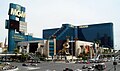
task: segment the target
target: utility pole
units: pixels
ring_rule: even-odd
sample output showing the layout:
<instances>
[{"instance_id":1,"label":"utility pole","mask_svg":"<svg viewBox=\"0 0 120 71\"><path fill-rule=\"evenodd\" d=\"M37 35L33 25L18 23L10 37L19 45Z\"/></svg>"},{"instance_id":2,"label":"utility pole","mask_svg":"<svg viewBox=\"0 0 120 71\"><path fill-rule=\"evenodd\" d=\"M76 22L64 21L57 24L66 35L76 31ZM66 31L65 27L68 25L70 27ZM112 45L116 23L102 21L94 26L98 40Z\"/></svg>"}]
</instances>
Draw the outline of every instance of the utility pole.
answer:
<instances>
[{"instance_id":1,"label":"utility pole","mask_svg":"<svg viewBox=\"0 0 120 71\"><path fill-rule=\"evenodd\" d=\"M116 66L117 64L115 56L115 52L114 54L114 62L113 63L114 67L114 71L116 71Z\"/></svg>"},{"instance_id":2,"label":"utility pole","mask_svg":"<svg viewBox=\"0 0 120 71\"><path fill-rule=\"evenodd\" d=\"M114 58L114 71L116 71L116 64L117 66L116 62L115 55Z\"/></svg>"}]
</instances>

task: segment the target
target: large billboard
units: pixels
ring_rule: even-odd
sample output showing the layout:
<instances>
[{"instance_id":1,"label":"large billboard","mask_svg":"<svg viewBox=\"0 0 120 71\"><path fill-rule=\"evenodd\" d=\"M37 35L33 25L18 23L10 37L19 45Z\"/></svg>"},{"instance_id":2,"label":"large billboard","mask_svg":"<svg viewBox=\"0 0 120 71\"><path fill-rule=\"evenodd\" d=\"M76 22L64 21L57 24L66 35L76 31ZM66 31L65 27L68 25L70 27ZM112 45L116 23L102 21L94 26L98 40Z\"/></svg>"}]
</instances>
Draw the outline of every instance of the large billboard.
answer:
<instances>
[{"instance_id":1,"label":"large billboard","mask_svg":"<svg viewBox=\"0 0 120 71\"><path fill-rule=\"evenodd\" d=\"M19 21L13 20L9 20L10 25L9 26L10 29L17 29L15 30L19 31Z\"/></svg>"},{"instance_id":2,"label":"large billboard","mask_svg":"<svg viewBox=\"0 0 120 71\"><path fill-rule=\"evenodd\" d=\"M9 15L9 20L6 20L5 24L5 28L8 29L8 52L12 53L14 50L15 47L16 49L16 45L17 41L24 41L25 39L25 33L27 30L26 31L27 27L26 29L27 25L25 21L26 14L25 13L25 7L22 6L17 4L11 3L10 3L8 15ZM22 24L21 22L22 20Z\"/></svg>"},{"instance_id":3,"label":"large billboard","mask_svg":"<svg viewBox=\"0 0 120 71\"><path fill-rule=\"evenodd\" d=\"M9 24L10 25L6 27L12 29L13 29L17 31L18 32L28 33L27 32L27 23L26 22L13 20L9 19L11 20L8 20Z\"/></svg>"},{"instance_id":4,"label":"large billboard","mask_svg":"<svg viewBox=\"0 0 120 71\"><path fill-rule=\"evenodd\" d=\"M19 31L22 32L27 33L27 23L22 21L20 21L19 26Z\"/></svg>"}]
</instances>

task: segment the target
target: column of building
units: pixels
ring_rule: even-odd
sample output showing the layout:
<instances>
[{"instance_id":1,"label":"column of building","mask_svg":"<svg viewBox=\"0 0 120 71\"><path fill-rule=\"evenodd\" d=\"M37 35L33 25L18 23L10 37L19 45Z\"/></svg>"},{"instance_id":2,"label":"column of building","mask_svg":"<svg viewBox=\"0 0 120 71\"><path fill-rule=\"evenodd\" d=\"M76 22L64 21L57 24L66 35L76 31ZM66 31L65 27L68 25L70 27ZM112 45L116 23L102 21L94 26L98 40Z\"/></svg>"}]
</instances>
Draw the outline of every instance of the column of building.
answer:
<instances>
[{"instance_id":1,"label":"column of building","mask_svg":"<svg viewBox=\"0 0 120 71\"><path fill-rule=\"evenodd\" d=\"M77 42L78 38L75 38L75 54L76 58L79 54L78 55L79 52L77 51L79 51L77 47Z\"/></svg>"},{"instance_id":2,"label":"column of building","mask_svg":"<svg viewBox=\"0 0 120 71\"><path fill-rule=\"evenodd\" d=\"M54 56L56 56L56 36L51 36L53 37L54 47Z\"/></svg>"},{"instance_id":3,"label":"column of building","mask_svg":"<svg viewBox=\"0 0 120 71\"><path fill-rule=\"evenodd\" d=\"M49 40L47 38L46 45L46 52L45 54L48 58L49 56Z\"/></svg>"},{"instance_id":4,"label":"column of building","mask_svg":"<svg viewBox=\"0 0 120 71\"><path fill-rule=\"evenodd\" d=\"M65 46L66 51L65 49L65 51L69 54L70 54L69 49L69 43L70 39L69 41L70 36L66 36L67 39L65 43L67 46ZM71 47L73 53L73 49L71 45Z\"/></svg>"}]
</instances>

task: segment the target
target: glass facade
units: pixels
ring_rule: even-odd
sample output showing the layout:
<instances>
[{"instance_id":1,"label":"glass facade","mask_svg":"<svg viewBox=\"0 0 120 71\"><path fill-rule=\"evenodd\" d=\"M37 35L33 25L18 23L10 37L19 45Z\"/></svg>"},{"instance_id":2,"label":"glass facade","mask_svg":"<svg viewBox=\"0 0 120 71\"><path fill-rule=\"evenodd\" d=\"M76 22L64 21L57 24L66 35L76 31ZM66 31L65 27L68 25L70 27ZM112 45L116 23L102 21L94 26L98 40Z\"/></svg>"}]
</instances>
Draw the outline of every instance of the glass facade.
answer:
<instances>
[{"instance_id":1,"label":"glass facade","mask_svg":"<svg viewBox=\"0 0 120 71\"><path fill-rule=\"evenodd\" d=\"M101 47L106 47L113 48L114 44L112 43L114 42L113 39L114 41L113 36L113 23L100 23L102 24L98 24L86 25L75 26L68 24L63 24L61 28L55 29L49 29L45 30L44 28L43 33L43 38L46 39L48 38L46 37L56 36L57 41L57 48L57 49L61 49L62 47L62 45L67 38L65 37L69 36L71 38L68 39L72 40L76 38L81 41L87 41L99 43ZM72 36L73 39L71 39ZM58 46L59 45L61 45L61 46ZM59 42L61 43L58 43Z\"/></svg>"},{"instance_id":2,"label":"glass facade","mask_svg":"<svg viewBox=\"0 0 120 71\"><path fill-rule=\"evenodd\" d=\"M78 39L84 41L98 42L99 43L101 47L108 47L113 48L113 24L111 23L102 23L102 24L88 25L84 25L83 27L79 26L78 27Z\"/></svg>"},{"instance_id":3,"label":"glass facade","mask_svg":"<svg viewBox=\"0 0 120 71\"><path fill-rule=\"evenodd\" d=\"M49 55L52 56L54 55L54 43L51 39L49 43Z\"/></svg>"}]
</instances>

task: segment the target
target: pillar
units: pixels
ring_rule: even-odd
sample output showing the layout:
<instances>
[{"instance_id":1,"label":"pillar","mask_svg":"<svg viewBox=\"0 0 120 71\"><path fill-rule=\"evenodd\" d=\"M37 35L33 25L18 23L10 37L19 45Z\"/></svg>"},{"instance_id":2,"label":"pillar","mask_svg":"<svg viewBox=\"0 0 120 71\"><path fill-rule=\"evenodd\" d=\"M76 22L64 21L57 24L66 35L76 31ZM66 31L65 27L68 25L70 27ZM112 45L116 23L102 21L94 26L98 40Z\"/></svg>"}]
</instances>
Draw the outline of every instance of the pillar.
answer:
<instances>
[{"instance_id":1,"label":"pillar","mask_svg":"<svg viewBox=\"0 0 120 71\"><path fill-rule=\"evenodd\" d=\"M76 42L77 43L78 38L75 38L75 55L77 58L78 54L77 50L78 52L77 48L78 49Z\"/></svg>"},{"instance_id":2,"label":"pillar","mask_svg":"<svg viewBox=\"0 0 120 71\"><path fill-rule=\"evenodd\" d=\"M29 43L27 43L27 53L29 53Z\"/></svg>"},{"instance_id":3,"label":"pillar","mask_svg":"<svg viewBox=\"0 0 120 71\"><path fill-rule=\"evenodd\" d=\"M54 57L56 54L56 36L53 36L54 48Z\"/></svg>"},{"instance_id":4,"label":"pillar","mask_svg":"<svg viewBox=\"0 0 120 71\"><path fill-rule=\"evenodd\" d=\"M90 46L90 59L92 59L92 53L93 55L92 49L93 51L92 46Z\"/></svg>"},{"instance_id":5,"label":"pillar","mask_svg":"<svg viewBox=\"0 0 120 71\"><path fill-rule=\"evenodd\" d=\"M49 40L47 38L46 45L46 56L49 57Z\"/></svg>"}]
</instances>

